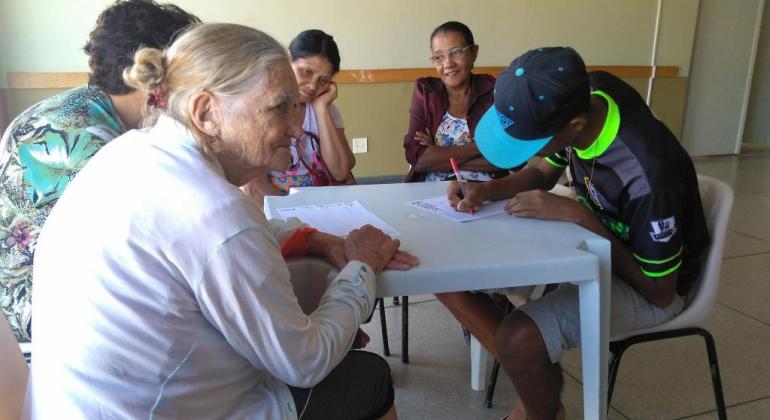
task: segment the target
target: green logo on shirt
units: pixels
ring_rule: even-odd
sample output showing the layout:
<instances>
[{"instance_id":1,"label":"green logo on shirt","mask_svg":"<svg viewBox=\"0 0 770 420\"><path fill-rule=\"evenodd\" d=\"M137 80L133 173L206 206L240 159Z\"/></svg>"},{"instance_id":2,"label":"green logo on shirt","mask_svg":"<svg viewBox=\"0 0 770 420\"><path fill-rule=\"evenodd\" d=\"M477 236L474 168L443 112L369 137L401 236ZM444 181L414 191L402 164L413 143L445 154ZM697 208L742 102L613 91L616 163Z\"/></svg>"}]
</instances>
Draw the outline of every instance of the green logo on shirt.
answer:
<instances>
[{"instance_id":1,"label":"green logo on shirt","mask_svg":"<svg viewBox=\"0 0 770 420\"><path fill-rule=\"evenodd\" d=\"M599 217L604 226L620 239L627 242L629 239L630 230L629 226L619 221L617 221L609 217L605 214L598 212L585 196L579 195L577 200Z\"/></svg>"},{"instance_id":2,"label":"green logo on shirt","mask_svg":"<svg viewBox=\"0 0 770 420\"><path fill-rule=\"evenodd\" d=\"M601 220L604 225L617 237L624 241L628 241L629 239L630 227L621 222L616 221L602 215Z\"/></svg>"}]
</instances>

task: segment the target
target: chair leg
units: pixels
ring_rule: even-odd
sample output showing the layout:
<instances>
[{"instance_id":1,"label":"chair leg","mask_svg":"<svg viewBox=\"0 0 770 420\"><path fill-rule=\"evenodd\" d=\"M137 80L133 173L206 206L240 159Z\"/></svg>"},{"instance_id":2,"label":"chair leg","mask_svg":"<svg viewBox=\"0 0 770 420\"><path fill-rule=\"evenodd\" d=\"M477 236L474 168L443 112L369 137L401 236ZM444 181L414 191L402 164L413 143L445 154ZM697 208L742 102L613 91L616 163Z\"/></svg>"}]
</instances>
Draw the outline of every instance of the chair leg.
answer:
<instances>
[{"instance_id":1,"label":"chair leg","mask_svg":"<svg viewBox=\"0 0 770 420\"><path fill-rule=\"evenodd\" d=\"M500 365L499 361L495 359L493 365L490 375L485 398L484 403L484 408L491 408L497 380L499 375ZM505 311L506 315L512 312L516 308L509 299L506 304ZM545 287L543 287L538 293L538 297L542 296L542 292Z\"/></svg>"},{"instance_id":2,"label":"chair leg","mask_svg":"<svg viewBox=\"0 0 770 420\"><path fill-rule=\"evenodd\" d=\"M716 349L712 335L707 331L703 329L698 329L698 334L703 337L706 345L709 362L710 370L719 419L722 420L727 420L726 410L722 387Z\"/></svg>"},{"instance_id":3,"label":"chair leg","mask_svg":"<svg viewBox=\"0 0 770 420\"><path fill-rule=\"evenodd\" d=\"M487 361L490 355L477 338L471 335L470 338L470 352L471 388L475 391L483 391L486 389L487 379Z\"/></svg>"},{"instance_id":4,"label":"chair leg","mask_svg":"<svg viewBox=\"0 0 770 420\"><path fill-rule=\"evenodd\" d=\"M399 298L398 296L394 296L392 302L394 306L398 306L400 305Z\"/></svg>"},{"instance_id":5,"label":"chair leg","mask_svg":"<svg viewBox=\"0 0 770 420\"><path fill-rule=\"evenodd\" d=\"M384 298L379 298L375 300L375 306L379 303L379 310L381 326L382 337L383 343L383 354L386 356L390 356L390 352L389 347L387 329L387 323L385 313L384 302Z\"/></svg>"},{"instance_id":6,"label":"chair leg","mask_svg":"<svg viewBox=\"0 0 770 420\"><path fill-rule=\"evenodd\" d=\"M402 296L402 355L402 362L409 364L408 345L408 296Z\"/></svg>"},{"instance_id":7,"label":"chair leg","mask_svg":"<svg viewBox=\"0 0 770 420\"><path fill-rule=\"evenodd\" d=\"M492 408L492 401L495 390L496 384L498 378L500 367L499 361L495 360L493 365L488 384L485 398L484 403L484 408Z\"/></svg>"},{"instance_id":8,"label":"chair leg","mask_svg":"<svg viewBox=\"0 0 770 420\"><path fill-rule=\"evenodd\" d=\"M610 353L611 355L608 375L607 404L607 410L609 411L614 389L615 384L622 356L627 347L623 342L617 344L613 342L610 346Z\"/></svg>"},{"instance_id":9,"label":"chair leg","mask_svg":"<svg viewBox=\"0 0 770 420\"><path fill-rule=\"evenodd\" d=\"M699 335L704 339L708 356L710 370L719 420L727 420L726 410L719 369L715 344L712 335L707 331L701 328L694 327L675 330L645 334L631 337L621 341L610 343L610 351L612 355L609 370L608 398L607 407L609 410L616 378L619 370L620 360L624 351L631 346L635 344L679 337Z\"/></svg>"}]
</instances>

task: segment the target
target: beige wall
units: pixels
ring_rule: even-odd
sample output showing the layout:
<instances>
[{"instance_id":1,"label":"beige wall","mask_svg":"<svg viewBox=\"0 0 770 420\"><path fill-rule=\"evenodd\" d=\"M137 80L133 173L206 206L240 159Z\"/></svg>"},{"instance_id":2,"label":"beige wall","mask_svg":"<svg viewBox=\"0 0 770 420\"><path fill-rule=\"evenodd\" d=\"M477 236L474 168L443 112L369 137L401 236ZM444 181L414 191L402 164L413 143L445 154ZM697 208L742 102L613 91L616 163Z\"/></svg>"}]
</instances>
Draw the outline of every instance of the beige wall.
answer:
<instances>
[{"instance_id":1,"label":"beige wall","mask_svg":"<svg viewBox=\"0 0 770 420\"><path fill-rule=\"evenodd\" d=\"M408 127L410 102L413 83L395 83L374 85L345 85L341 87L338 102L345 121L347 138L369 136L369 154L356 154L357 164L354 172L357 177L406 174L408 167L404 157L402 143ZM660 79L655 85L652 104L658 117L666 123L677 136L681 131L687 82L686 77L674 79ZM648 79L625 79L642 94L646 93Z\"/></svg>"},{"instance_id":2,"label":"beige wall","mask_svg":"<svg viewBox=\"0 0 770 420\"><path fill-rule=\"evenodd\" d=\"M682 141L689 152L694 155L734 154L740 151L750 87L750 78L754 71L755 43L758 39L761 21L763 0L745 0L730 2L719 0L703 0L700 5L697 30L695 36L690 77Z\"/></svg>"},{"instance_id":3,"label":"beige wall","mask_svg":"<svg viewBox=\"0 0 770 420\"><path fill-rule=\"evenodd\" d=\"M399 0L375 1L331 0L316 2L293 0L177 0L177 4L207 21L223 21L241 23L263 29L285 43L303 29L318 27L333 33L341 48L344 68L383 68L424 67L428 65L428 37L433 27L449 19L459 19L471 27L481 48L478 65L505 65L515 56L532 47L547 45L570 45L577 49L589 64L614 65L647 65L650 61L657 1L651 0L591 0L571 1L549 0L491 0L476 2L464 0ZM113 0L0 0L0 72L42 72L87 71L87 59L81 50L98 13ZM698 0L665 0L657 64L679 66L687 76L698 4Z\"/></svg>"},{"instance_id":4,"label":"beige wall","mask_svg":"<svg viewBox=\"0 0 770 420\"><path fill-rule=\"evenodd\" d=\"M340 92L337 103L344 118L348 140L354 137L368 137L368 153L356 155L357 163L353 173L358 177L396 175L404 175L409 167L404 158L402 144L409 118L408 114L413 82L382 84L349 84L340 86ZM659 79L654 86L652 105L657 115L679 136L681 129L687 83L686 77L685 78ZM7 99L10 114L16 115L28 106L62 91L55 89L7 90ZM647 79L625 79L642 94L646 93Z\"/></svg>"},{"instance_id":5,"label":"beige wall","mask_svg":"<svg viewBox=\"0 0 770 420\"><path fill-rule=\"evenodd\" d=\"M766 146L770 146L770 1L765 1L763 22L757 48L757 52L750 96L746 125L743 140L745 142Z\"/></svg>"},{"instance_id":6,"label":"beige wall","mask_svg":"<svg viewBox=\"0 0 770 420\"><path fill-rule=\"evenodd\" d=\"M428 38L432 28L446 20L459 19L470 26L481 48L477 65L506 65L513 57L530 48L545 45L569 45L575 47L590 65L649 65L651 60L657 2L653 0L597 0L565 1L494 0L470 3L465 0L409 0L373 1L329 0L323 3L292 0L265 0L257 2L242 0L178 0L177 4L207 21L224 21L248 24L264 30L286 44L300 30L317 26L332 33L340 46L344 69L427 67ZM5 84L5 72L44 72L87 71L87 59L80 49L86 40L98 13L112 0L0 0L0 83ZM403 157L402 141L407 127L409 103L413 82L342 85L337 102L343 114L348 137L368 137L369 153L356 155L358 163L354 171L358 177L404 174L407 167ZM680 132L699 0L664 0L656 64L680 67L680 78L657 80L653 92L653 109L676 133ZM9 115L14 115L38 100L51 95L55 90L6 91ZM629 80L642 94L646 93L646 79ZM36 14L34 21L21 17Z\"/></svg>"}]
</instances>

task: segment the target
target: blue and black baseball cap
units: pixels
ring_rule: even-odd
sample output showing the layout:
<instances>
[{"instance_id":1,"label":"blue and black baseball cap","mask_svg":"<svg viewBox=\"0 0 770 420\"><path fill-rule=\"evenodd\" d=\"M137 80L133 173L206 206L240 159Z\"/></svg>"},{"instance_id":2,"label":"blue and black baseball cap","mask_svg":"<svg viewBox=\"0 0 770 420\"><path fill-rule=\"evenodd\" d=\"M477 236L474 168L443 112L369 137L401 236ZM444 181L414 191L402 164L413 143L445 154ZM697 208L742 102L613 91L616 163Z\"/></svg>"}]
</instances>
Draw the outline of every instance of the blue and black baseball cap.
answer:
<instances>
[{"instance_id":1,"label":"blue and black baseball cap","mask_svg":"<svg viewBox=\"0 0 770 420\"><path fill-rule=\"evenodd\" d=\"M482 117L475 130L475 141L482 155L492 164L501 168L511 168L521 165L540 151L567 122L576 116L587 111L590 100L590 87L588 75L584 62L576 51L567 47L551 47L531 50L513 60L507 69L500 73L495 83L494 104Z\"/></svg>"}]
</instances>

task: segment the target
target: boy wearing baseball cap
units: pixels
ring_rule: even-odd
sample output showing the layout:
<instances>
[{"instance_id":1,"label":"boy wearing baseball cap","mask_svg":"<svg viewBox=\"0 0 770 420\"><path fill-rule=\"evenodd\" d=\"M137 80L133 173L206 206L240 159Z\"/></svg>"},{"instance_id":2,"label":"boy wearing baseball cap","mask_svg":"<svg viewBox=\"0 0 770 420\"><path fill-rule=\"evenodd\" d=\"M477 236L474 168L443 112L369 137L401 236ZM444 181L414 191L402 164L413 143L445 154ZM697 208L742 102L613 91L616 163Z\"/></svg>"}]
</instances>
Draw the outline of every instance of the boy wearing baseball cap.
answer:
<instances>
[{"instance_id":1,"label":"boy wearing baseball cap","mask_svg":"<svg viewBox=\"0 0 770 420\"><path fill-rule=\"evenodd\" d=\"M631 86L605 71L588 74L582 59L572 48L538 48L515 59L496 81L493 105L477 125L475 136L479 150L490 163L502 168L512 168L537 155L545 159L507 177L481 184L466 184L464 197L456 181L448 186L448 199L459 211L468 211L486 200L510 199L505 208L514 216L574 222L611 241L613 277L611 295L610 334L658 325L683 310L683 300L700 268L700 260L710 241L700 200L696 175L691 159L668 128L654 116L640 96ZM554 292L522 306L503 319L483 295L463 292L442 295L442 301L465 326L496 356L513 381L521 400L509 419L550 419L565 416L560 401L562 378L558 362L563 350L580 345L578 286L563 283ZM570 171L578 201L548 193L566 168Z\"/></svg>"}]
</instances>

